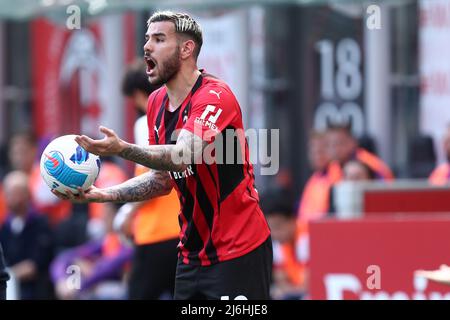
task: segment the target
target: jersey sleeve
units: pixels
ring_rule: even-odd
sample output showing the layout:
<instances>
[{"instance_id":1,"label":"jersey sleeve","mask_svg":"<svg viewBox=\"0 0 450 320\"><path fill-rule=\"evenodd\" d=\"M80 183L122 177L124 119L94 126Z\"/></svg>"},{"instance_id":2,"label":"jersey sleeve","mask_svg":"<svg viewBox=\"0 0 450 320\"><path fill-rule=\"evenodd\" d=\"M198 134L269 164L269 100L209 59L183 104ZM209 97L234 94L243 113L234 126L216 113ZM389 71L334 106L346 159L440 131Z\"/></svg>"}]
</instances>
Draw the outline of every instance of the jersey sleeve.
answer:
<instances>
[{"instance_id":1,"label":"jersey sleeve","mask_svg":"<svg viewBox=\"0 0 450 320\"><path fill-rule=\"evenodd\" d=\"M233 94L224 88L216 89L218 88L208 89L202 92L202 96L193 103L190 115L182 129L187 130L198 136L203 140L209 142L213 141L214 137L224 131L240 113L237 101Z\"/></svg>"}]
</instances>

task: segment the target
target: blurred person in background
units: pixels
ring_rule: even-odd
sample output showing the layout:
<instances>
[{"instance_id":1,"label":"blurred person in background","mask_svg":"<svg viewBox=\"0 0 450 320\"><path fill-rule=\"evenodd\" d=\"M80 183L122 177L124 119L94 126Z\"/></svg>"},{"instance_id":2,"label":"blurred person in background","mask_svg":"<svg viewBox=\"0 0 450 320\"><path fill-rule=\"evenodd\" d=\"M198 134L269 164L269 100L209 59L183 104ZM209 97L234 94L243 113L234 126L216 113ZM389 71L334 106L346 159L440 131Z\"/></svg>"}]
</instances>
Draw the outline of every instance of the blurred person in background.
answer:
<instances>
[{"instance_id":1,"label":"blurred person in background","mask_svg":"<svg viewBox=\"0 0 450 320\"><path fill-rule=\"evenodd\" d=\"M8 157L7 146L6 144L4 145L0 145L0 181L2 181L5 174L7 173L8 169ZM0 227L4 221L6 217L6 206L5 204L2 186L0 183Z\"/></svg>"},{"instance_id":2,"label":"blurred person in background","mask_svg":"<svg viewBox=\"0 0 450 320\"><path fill-rule=\"evenodd\" d=\"M8 213L6 222L0 229L0 242L3 246L6 264L10 271L19 282L20 292L19 298L23 299L40 299L51 298L50 284L48 274L48 267L52 257L52 236L45 216L35 211L32 207L29 186L29 177L25 172L17 171L13 171L6 175L3 182L6 202Z\"/></svg>"},{"instance_id":3,"label":"blurred person in background","mask_svg":"<svg viewBox=\"0 0 450 320\"><path fill-rule=\"evenodd\" d=\"M330 164L332 170L340 171L341 179L343 175L342 169L349 160L357 160L368 166L373 173L376 179L385 180L393 180L394 176L390 168L379 158L377 156L358 146L358 142L352 134L349 126L337 125L332 125L327 129L326 134L327 146L330 157L332 161Z\"/></svg>"},{"instance_id":4,"label":"blurred person in background","mask_svg":"<svg viewBox=\"0 0 450 320\"><path fill-rule=\"evenodd\" d=\"M325 133L314 131L309 135L308 150L308 157L313 173L306 183L302 194L297 215L299 220L305 222L322 218L329 212L329 195L331 187L340 177L340 170L335 167L329 166L331 160L327 151L326 137Z\"/></svg>"},{"instance_id":5,"label":"blurred person in background","mask_svg":"<svg viewBox=\"0 0 450 320\"><path fill-rule=\"evenodd\" d=\"M99 188L105 188L122 183L129 178L125 171L116 163L112 157L101 157L101 165L99 173L94 185ZM103 218L106 211L109 211L108 205L104 203L88 203L88 215L87 228L86 232L89 239L103 237L106 231L104 228Z\"/></svg>"},{"instance_id":6,"label":"blurred person in background","mask_svg":"<svg viewBox=\"0 0 450 320\"><path fill-rule=\"evenodd\" d=\"M298 221L291 200L285 197L287 191L281 190L268 192L261 197L261 205L270 227L273 241L273 281L271 291L272 298L282 300L302 299L306 298L308 293L309 273L308 267L309 253L309 239L307 223L302 221Z\"/></svg>"},{"instance_id":7,"label":"blurred person in background","mask_svg":"<svg viewBox=\"0 0 450 320\"><path fill-rule=\"evenodd\" d=\"M440 165L434 169L430 175L429 179L429 183L433 185L440 186L444 185L449 183L450 179L450 124L448 124L445 132L443 138L443 146L445 153L446 158L446 162Z\"/></svg>"},{"instance_id":8,"label":"blurred person in background","mask_svg":"<svg viewBox=\"0 0 450 320\"><path fill-rule=\"evenodd\" d=\"M67 249L75 247L85 243L91 238L88 231L89 219L88 204L74 204L69 216L54 227L53 231L54 239L54 251L55 255Z\"/></svg>"},{"instance_id":9,"label":"blurred person in background","mask_svg":"<svg viewBox=\"0 0 450 320\"><path fill-rule=\"evenodd\" d=\"M3 224L6 218L7 211L5 198L4 195L3 191L3 187L0 183L0 226Z\"/></svg>"},{"instance_id":10,"label":"blurred person in background","mask_svg":"<svg viewBox=\"0 0 450 320\"><path fill-rule=\"evenodd\" d=\"M6 294L7 282L9 279L9 275L6 270L6 264L5 264L3 251L1 243L0 244L0 300L6 300Z\"/></svg>"},{"instance_id":11,"label":"blurred person in background","mask_svg":"<svg viewBox=\"0 0 450 320\"><path fill-rule=\"evenodd\" d=\"M28 132L21 132L12 136L9 142L9 146L8 153L10 165L13 170L18 170L31 174L35 167L37 163L36 159L38 150L36 137L32 133Z\"/></svg>"},{"instance_id":12,"label":"blurred person in background","mask_svg":"<svg viewBox=\"0 0 450 320\"><path fill-rule=\"evenodd\" d=\"M59 299L122 299L126 298L126 287L124 278L127 271L127 267L132 255L132 248L126 245L121 242L118 234L113 229L113 221L117 211L116 205L111 203L105 203L102 213L103 215L102 219L106 232L102 238L92 240L85 244L62 252L52 261L50 269L51 277L55 287L56 294ZM70 266L75 266L79 268L79 288L67 279L75 274L66 272Z\"/></svg>"},{"instance_id":13,"label":"blurred person in background","mask_svg":"<svg viewBox=\"0 0 450 320\"><path fill-rule=\"evenodd\" d=\"M39 213L45 213L52 228L64 219L69 216L73 205L67 201L62 201L53 195L50 190L41 177L38 150L38 144L35 136L29 132L21 132L12 136L9 143L9 149L8 153L10 164L12 170L19 170L28 174L30 186L32 204Z\"/></svg>"},{"instance_id":14,"label":"blurred person in background","mask_svg":"<svg viewBox=\"0 0 450 320\"><path fill-rule=\"evenodd\" d=\"M133 240L135 247L129 280L129 299L157 299L165 296L171 298L174 291L177 256L177 247L179 240L179 230L178 215L180 208L179 201L175 190L173 189L170 194L143 202L125 204L121 209L116 220L117 227L124 235ZM148 146L148 130L146 113L147 109L148 97L157 87L150 84L146 71L146 63L140 58L130 66L123 77L122 90L124 95L131 99L140 116L137 120L134 127L134 138L137 145ZM150 170L145 167L136 163L135 175L138 176Z\"/></svg>"},{"instance_id":15,"label":"blurred person in background","mask_svg":"<svg viewBox=\"0 0 450 320\"><path fill-rule=\"evenodd\" d=\"M351 160L345 164L343 169L344 177L344 181L369 181L375 179L374 172L364 163L360 161L355 160Z\"/></svg>"},{"instance_id":16,"label":"blurred person in background","mask_svg":"<svg viewBox=\"0 0 450 320\"><path fill-rule=\"evenodd\" d=\"M342 170L343 172L343 178L340 182L342 183L347 182L359 182L370 181L375 179L374 171L370 169L368 165L367 165L361 161L355 160L349 160L344 166ZM336 197L335 193L336 185L334 185L331 190L329 194L329 201L330 205L329 212L330 215L334 215L337 210ZM346 191L346 197L353 197L354 195L350 191ZM352 210L347 208L344 210Z\"/></svg>"},{"instance_id":17,"label":"blurred person in background","mask_svg":"<svg viewBox=\"0 0 450 320\"><path fill-rule=\"evenodd\" d=\"M88 204L73 204L69 216L65 218L54 227L55 253L57 254L67 249L81 245L90 240L103 238L106 232L104 221L105 212L109 210L107 205L103 203L90 203ZM113 161L112 157L102 157L99 175L95 182L96 187L107 187L125 181L128 177L123 169Z\"/></svg>"}]
</instances>

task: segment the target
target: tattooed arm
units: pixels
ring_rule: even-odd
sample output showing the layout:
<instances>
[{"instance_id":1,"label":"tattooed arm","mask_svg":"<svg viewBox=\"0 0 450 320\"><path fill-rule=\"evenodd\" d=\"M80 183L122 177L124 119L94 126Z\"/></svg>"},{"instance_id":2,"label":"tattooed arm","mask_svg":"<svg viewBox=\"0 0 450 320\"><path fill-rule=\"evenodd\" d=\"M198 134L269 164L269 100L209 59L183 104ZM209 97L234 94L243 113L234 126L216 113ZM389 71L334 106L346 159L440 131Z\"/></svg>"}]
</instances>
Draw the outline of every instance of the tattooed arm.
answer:
<instances>
[{"instance_id":1,"label":"tattooed arm","mask_svg":"<svg viewBox=\"0 0 450 320\"><path fill-rule=\"evenodd\" d=\"M153 170L133 178L121 184L105 189L112 202L135 202L147 200L160 196L169 194L172 188L172 183L168 173L164 171Z\"/></svg>"},{"instance_id":2,"label":"tattooed arm","mask_svg":"<svg viewBox=\"0 0 450 320\"><path fill-rule=\"evenodd\" d=\"M119 154L122 158L136 162L147 167L159 170L180 171L184 171L188 165L194 163L195 159L201 159L203 148L207 145L201 138L186 130L181 130L180 134L175 145L155 145L143 147L133 144L126 143L123 149Z\"/></svg>"},{"instance_id":3,"label":"tattooed arm","mask_svg":"<svg viewBox=\"0 0 450 320\"><path fill-rule=\"evenodd\" d=\"M153 169L159 170L176 171L184 171L188 165L202 159L203 150L207 144L201 138L186 130L182 129L175 145L164 145L140 146L128 143L122 140L111 130L101 126L100 130L107 136L101 140L94 140L85 136L79 136L75 139L86 151L99 155L118 155L123 158Z\"/></svg>"},{"instance_id":4,"label":"tattooed arm","mask_svg":"<svg viewBox=\"0 0 450 320\"><path fill-rule=\"evenodd\" d=\"M75 195L69 192L65 195L54 190L52 190L54 194L63 199L81 203L88 202L134 202L147 200L170 193L172 187L172 183L168 173L164 171L153 170L128 180L121 184L108 188L100 189L93 186L85 192L79 187L79 194Z\"/></svg>"}]
</instances>

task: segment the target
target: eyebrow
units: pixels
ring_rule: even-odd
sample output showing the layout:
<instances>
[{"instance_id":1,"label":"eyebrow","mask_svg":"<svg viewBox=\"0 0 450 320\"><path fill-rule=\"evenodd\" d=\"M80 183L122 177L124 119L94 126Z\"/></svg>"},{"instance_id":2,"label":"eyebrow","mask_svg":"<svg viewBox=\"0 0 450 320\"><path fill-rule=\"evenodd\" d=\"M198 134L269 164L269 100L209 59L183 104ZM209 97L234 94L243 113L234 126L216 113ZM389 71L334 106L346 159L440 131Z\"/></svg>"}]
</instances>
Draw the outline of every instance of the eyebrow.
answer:
<instances>
[{"instance_id":1,"label":"eyebrow","mask_svg":"<svg viewBox=\"0 0 450 320\"><path fill-rule=\"evenodd\" d=\"M162 36L164 37L167 35L164 33L160 32L158 33L153 33L149 35L150 34L146 33L145 37L148 38L151 36L156 37Z\"/></svg>"}]
</instances>

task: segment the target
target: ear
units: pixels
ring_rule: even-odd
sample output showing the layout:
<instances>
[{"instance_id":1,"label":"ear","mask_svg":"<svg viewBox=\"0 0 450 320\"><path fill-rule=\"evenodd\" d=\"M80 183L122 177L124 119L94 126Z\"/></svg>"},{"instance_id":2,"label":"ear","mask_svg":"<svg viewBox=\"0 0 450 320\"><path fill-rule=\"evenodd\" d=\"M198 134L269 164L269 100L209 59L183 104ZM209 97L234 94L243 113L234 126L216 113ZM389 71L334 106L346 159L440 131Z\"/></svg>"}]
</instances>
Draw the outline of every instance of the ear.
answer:
<instances>
[{"instance_id":1,"label":"ear","mask_svg":"<svg viewBox=\"0 0 450 320\"><path fill-rule=\"evenodd\" d=\"M194 52L196 44L195 43L193 40L188 40L181 43L180 54L182 59L187 59L192 56L194 56Z\"/></svg>"}]
</instances>

